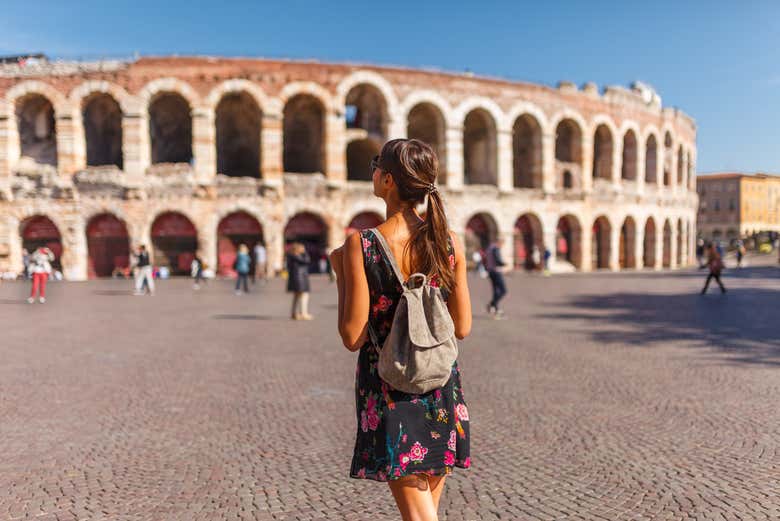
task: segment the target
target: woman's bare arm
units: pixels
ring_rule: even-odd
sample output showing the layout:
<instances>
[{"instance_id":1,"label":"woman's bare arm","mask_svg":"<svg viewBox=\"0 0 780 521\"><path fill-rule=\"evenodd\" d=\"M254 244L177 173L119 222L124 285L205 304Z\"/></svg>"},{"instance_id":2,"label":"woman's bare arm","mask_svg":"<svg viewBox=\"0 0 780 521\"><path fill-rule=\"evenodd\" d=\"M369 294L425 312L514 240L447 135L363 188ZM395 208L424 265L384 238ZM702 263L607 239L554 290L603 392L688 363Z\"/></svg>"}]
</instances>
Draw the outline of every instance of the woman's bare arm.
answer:
<instances>
[{"instance_id":1,"label":"woman's bare arm","mask_svg":"<svg viewBox=\"0 0 780 521\"><path fill-rule=\"evenodd\" d=\"M356 233L348 238L344 245L343 262L343 272L344 288L342 293L344 297L343 302L343 310L339 324L339 332L345 347L351 351L356 351L363 345L368 337L367 324L370 302L368 285L363 264L362 241L360 234Z\"/></svg>"},{"instance_id":2,"label":"woman's bare arm","mask_svg":"<svg viewBox=\"0 0 780 521\"><path fill-rule=\"evenodd\" d=\"M448 309L455 325L455 334L458 339L462 339L469 335L472 327L472 312L469 291L467 281L466 260L463 246L457 236L452 232L450 232L455 254L455 286L451 292L448 301Z\"/></svg>"}]
</instances>

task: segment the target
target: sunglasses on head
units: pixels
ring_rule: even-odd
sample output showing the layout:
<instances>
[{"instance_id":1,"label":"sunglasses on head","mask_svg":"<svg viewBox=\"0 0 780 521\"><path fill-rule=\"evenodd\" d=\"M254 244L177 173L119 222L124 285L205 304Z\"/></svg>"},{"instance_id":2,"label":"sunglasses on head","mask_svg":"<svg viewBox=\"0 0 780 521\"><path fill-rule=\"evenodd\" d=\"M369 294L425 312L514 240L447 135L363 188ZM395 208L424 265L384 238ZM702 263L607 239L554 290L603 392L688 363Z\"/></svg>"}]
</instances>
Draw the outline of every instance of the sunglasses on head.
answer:
<instances>
[{"instance_id":1,"label":"sunglasses on head","mask_svg":"<svg viewBox=\"0 0 780 521\"><path fill-rule=\"evenodd\" d=\"M377 155L371 159L370 164L370 169L371 175L377 169L378 169L383 173L389 173L389 172L382 168L379 164L380 157L381 156Z\"/></svg>"}]
</instances>

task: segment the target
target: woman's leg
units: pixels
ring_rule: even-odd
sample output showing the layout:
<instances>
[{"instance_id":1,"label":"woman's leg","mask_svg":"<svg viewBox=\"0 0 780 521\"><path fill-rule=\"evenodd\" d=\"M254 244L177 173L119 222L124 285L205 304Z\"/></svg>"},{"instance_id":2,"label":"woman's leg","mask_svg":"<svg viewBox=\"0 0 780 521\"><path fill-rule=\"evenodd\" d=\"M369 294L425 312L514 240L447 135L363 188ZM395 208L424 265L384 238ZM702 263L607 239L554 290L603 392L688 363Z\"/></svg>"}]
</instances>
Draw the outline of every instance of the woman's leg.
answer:
<instances>
[{"instance_id":1,"label":"woman's leg","mask_svg":"<svg viewBox=\"0 0 780 521\"><path fill-rule=\"evenodd\" d=\"M713 278L713 274L711 273L709 273L706 279L706 281L704 287L701 292L702 294L706 293L707 290L711 280Z\"/></svg>"},{"instance_id":2,"label":"woman's leg","mask_svg":"<svg viewBox=\"0 0 780 521\"><path fill-rule=\"evenodd\" d=\"M298 292L294 292L293 296L291 314L291 318L296 319L299 315L299 305L300 295L302 295Z\"/></svg>"},{"instance_id":3,"label":"woman's leg","mask_svg":"<svg viewBox=\"0 0 780 521\"><path fill-rule=\"evenodd\" d=\"M310 292L303 292L301 295L300 303L301 302L300 308L300 312L302 316L306 317L310 316L308 311L309 293Z\"/></svg>"},{"instance_id":4,"label":"woman's leg","mask_svg":"<svg viewBox=\"0 0 780 521\"><path fill-rule=\"evenodd\" d=\"M437 511L432 492L432 488L426 476L422 475L413 475L388 482L388 483L402 517L402 521L438 521Z\"/></svg>"},{"instance_id":5,"label":"woman's leg","mask_svg":"<svg viewBox=\"0 0 780 521\"><path fill-rule=\"evenodd\" d=\"M42 273L38 275L40 275L39 296L41 301L44 301L46 296L45 294L46 292L46 287L48 278L48 274L46 273Z\"/></svg>"},{"instance_id":6,"label":"woman's leg","mask_svg":"<svg viewBox=\"0 0 780 521\"><path fill-rule=\"evenodd\" d=\"M443 493L446 476L429 476L428 480L430 487L435 509L438 511L439 504L442 493Z\"/></svg>"},{"instance_id":7,"label":"woman's leg","mask_svg":"<svg viewBox=\"0 0 780 521\"><path fill-rule=\"evenodd\" d=\"M37 273L33 273L32 278L32 285L31 290L30 299L34 299L39 289L40 280L39 275L41 275Z\"/></svg>"}]
</instances>

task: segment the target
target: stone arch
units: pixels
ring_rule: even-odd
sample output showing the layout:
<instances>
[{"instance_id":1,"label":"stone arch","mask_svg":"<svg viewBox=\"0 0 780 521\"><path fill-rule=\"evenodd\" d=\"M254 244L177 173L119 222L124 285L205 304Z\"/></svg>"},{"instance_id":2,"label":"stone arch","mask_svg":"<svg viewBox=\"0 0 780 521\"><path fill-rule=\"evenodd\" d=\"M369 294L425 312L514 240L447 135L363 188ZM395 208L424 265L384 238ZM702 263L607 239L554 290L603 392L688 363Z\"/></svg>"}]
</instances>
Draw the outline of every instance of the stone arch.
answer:
<instances>
[{"instance_id":1,"label":"stone arch","mask_svg":"<svg viewBox=\"0 0 780 521\"><path fill-rule=\"evenodd\" d=\"M374 71L358 70L347 76L340 82L336 88L336 94L334 98L334 107L342 111L348 104L349 93L357 86L363 84L378 90L381 94L386 105L387 115L390 123L398 113L399 102L392 85L383 77Z\"/></svg>"},{"instance_id":2,"label":"stone arch","mask_svg":"<svg viewBox=\"0 0 780 521\"><path fill-rule=\"evenodd\" d=\"M63 244L62 235L59 228L51 218L43 214L33 214L21 220L19 227L19 235L21 239L23 249L27 250L30 254L36 249L40 247L46 247L50 249L54 255L55 259L52 264L53 269L62 271L62 266L61 262L63 251Z\"/></svg>"},{"instance_id":3,"label":"stone arch","mask_svg":"<svg viewBox=\"0 0 780 521\"><path fill-rule=\"evenodd\" d=\"M345 98L345 109L347 129L347 180L355 180L368 181L372 177L367 166L372 157L378 154L382 146L387 139L390 121L387 103L381 90L372 84L360 83L352 87L348 92Z\"/></svg>"},{"instance_id":4,"label":"stone arch","mask_svg":"<svg viewBox=\"0 0 780 521\"><path fill-rule=\"evenodd\" d=\"M192 134L192 106L187 98L175 91L159 91L149 100L148 109L149 134L152 164L161 163L191 163L193 157Z\"/></svg>"},{"instance_id":5,"label":"stone arch","mask_svg":"<svg viewBox=\"0 0 780 521\"><path fill-rule=\"evenodd\" d=\"M230 90L223 95L216 107L215 113L217 172L231 177L250 177L259 178L261 174L261 147L262 115L261 108L252 94L247 91Z\"/></svg>"},{"instance_id":6,"label":"stone arch","mask_svg":"<svg viewBox=\"0 0 780 521\"><path fill-rule=\"evenodd\" d=\"M467 264L473 265L474 253L478 253L486 250L489 245L497 240L499 236L499 230L497 222L493 215L487 212L479 212L471 215L467 221L465 227L464 241Z\"/></svg>"},{"instance_id":7,"label":"stone arch","mask_svg":"<svg viewBox=\"0 0 780 521\"><path fill-rule=\"evenodd\" d=\"M608 124L602 123L596 126L593 136L593 164L592 177L595 179L611 180L613 164L614 135Z\"/></svg>"},{"instance_id":8,"label":"stone arch","mask_svg":"<svg viewBox=\"0 0 780 521\"><path fill-rule=\"evenodd\" d=\"M592 228L591 252L592 266L595 269L608 269L610 265L611 250L612 246L611 241L611 234L612 226L607 216L603 215L595 218Z\"/></svg>"},{"instance_id":9,"label":"stone arch","mask_svg":"<svg viewBox=\"0 0 780 521\"><path fill-rule=\"evenodd\" d=\"M121 170L123 166L123 114L121 106L117 99L110 93L98 91L93 92L81 98L81 118L86 150L86 166L94 166L113 165Z\"/></svg>"},{"instance_id":10,"label":"stone arch","mask_svg":"<svg viewBox=\"0 0 780 521\"><path fill-rule=\"evenodd\" d=\"M5 96L6 108L8 117L13 117L12 111L20 98L31 95L39 95L44 97L49 100L53 107L56 116L65 115L70 114L70 106L66 97L58 90L47 83L36 80L27 80L16 84L8 90Z\"/></svg>"},{"instance_id":11,"label":"stone arch","mask_svg":"<svg viewBox=\"0 0 780 521\"><path fill-rule=\"evenodd\" d=\"M556 186L560 189L566 188L581 189L582 185L581 177L582 173L583 153L582 149L583 143L583 125L572 117L562 117L555 123L555 156Z\"/></svg>"},{"instance_id":12,"label":"stone arch","mask_svg":"<svg viewBox=\"0 0 780 521\"><path fill-rule=\"evenodd\" d=\"M541 124L533 115L525 113L515 119L512 132L513 140L513 171L514 187L519 188L542 188L543 181L542 140L543 129Z\"/></svg>"},{"instance_id":13,"label":"stone arch","mask_svg":"<svg viewBox=\"0 0 780 521\"><path fill-rule=\"evenodd\" d=\"M656 184L658 180L657 178L658 164L658 142L655 134L648 134L645 145L645 182L649 184Z\"/></svg>"},{"instance_id":14,"label":"stone arch","mask_svg":"<svg viewBox=\"0 0 780 521\"><path fill-rule=\"evenodd\" d=\"M655 222L654 218L651 216L647 218L644 229L643 254L643 266L646 268L654 268L656 264L656 235L657 235Z\"/></svg>"},{"instance_id":15,"label":"stone arch","mask_svg":"<svg viewBox=\"0 0 780 521\"><path fill-rule=\"evenodd\" d=\"M636 133L633 129L628 129L623 136L622 156L621 169L621 177L623 180L634 181L637 179L638 165L637 166L638 154L638 143Z\"/></svg>"},{"instance_id":16,"label":"stone arch","mask_svg":"<svg viewBox=\"0 0 780 521\"><path fill-rule=\"evenodd\" d=\"M542 223L539 217L533 213L525 213L516 220L514 226L514 243L513 254L515 269L524 268L528 270L541 269L541 262L544 249ZM538 248L539 258L535 261L533 251L534 247Z\"/></svg>"},{"instance_id":17,"label":"stone arch","mask_svg":"<svg viewBox=\"0 0 780 521\"><path fill-rule=\"evenodd\" d=\"M88 278L109 277L119 273L123 276L129 276L130 256L130 238L127 227L124 221L111 212L104 211L90 217L85 227L88 261Z\"/></svg>"},{"instance_id":18,"label":"stone arch","mask_svg":"<svg viewBox=\"0 0 780 521\"><path fill-rule=\"evenodd\" d=\"M678 148L677 157L677 185L681 187L685 187L687 185L684 181L684 153L682 144L680 144Z\"/></svg>"},{"instance_id":19,"label":"stone arch","mask_svg":"<svg viewBox=\"0 0 780 521\"><path fill-rule=\"evenodd\" d=\"M105 94L111 97L118 103L122 113L133 111L133 102L129 93L122 87L116 84L102 80L89 80L84 82L72 89L68 97L71 106L75 108L81 107L83 109L86 100L98 94Z\"/></svg>"},{"instance_id":20,"label":"stone arch","mask_svg":"<svg viewBox=\"0 0 780 521\"><path fill-rule=\"evenodd\" d=\"M662 241L662 266L665 268L670 268L672 264L671 250L672 244L672 228L670 220L666 219L664 223Z\"/></svg>"},{"instance_id":21,"label":"stone arch","mask_svg":"<svg viewBox=\"0 0 780 521\"><path fill-rule=\"evenodd\" d=\"M556 226L556 261L569 263L579 270L582 266L582 241L581 237L582 231L580 223L577 217L572 214L567 214L560 218Z\"/></svg>"},{"instance_id":22,"label":"stone arch","mask_svg":"<svg viewBox=\"0 0 780 521\"><path fill-rule=\"evenodd\" d=\"M45 95L32 92L15 99L14 107L16 120L15 128L19 143L19 156L28 158L37 164L49 165L56 167L58 163L57 136L54 104Z\"/></svg>"},{"instance_id":23,"label":"stone arch","mask_svg":"<svg viewBox=\"0 0 780 521\"><path fill-rule=\"evenodd\" d=\"M417 106L423 104L427 104L432 105L435 109L439 111L443 118L445 123L445 129L453 124L452 115L453 109L444 97L435 91L427 90L415 90L408 94L403 100L400 105L400 112L403 120L408 122L410 112Z\"/></svg>"},{"instance_id":24,"label":"stone arch","mask_svg":"<svg viewBox=\"0 0 780 521\"><path fill-rule=\"evenodd\" d=\"M186 100L190 107L196 107L200 105L200 98L196 91L187 83L179 79L170 77L166 77L153 80L146 84L138 93L137 97L141 107L145 107L147 113L149 104L160 94L165 93L176 93Z\"/></svg>"},{"instance_id":25,"label":"stone arch","mask_svg":"<svg viewBox=\"0 0 780 521\"><path fill-rule=\"evenodd\" d=\"M190 265L198 250L198 237L197 230L191 219L181 212L173 210L167 210L158 214L151 224L150 235L153 247L153 264L168 267L172 275L187 275L190 271Z\"/></svg>"},{"instance_id":26,"label":"stone arch","mask_svg":"<svg viewBox=\"0 0 780 521\"><path fill-rule=\"evenodd\" d=\"M345 228L345 236L349 236L350 234L375 227L382 223L385 219L376 211L361 211L353 216L353 217Z\"/></svg>"},{"instance_id":27,"label":"stone arch","mask_svg":"<svg viewBox=\"0 0 780 521\"><path fill-rule=\"evenodd\" d=\"M222 216L217 225L217 256L216 263L218 275L231 276L235 275L233 268L239 246L244 243L252 253L256 245L265 243L262 224L253 214L243 210L234 210L226 215ZM255 273L255 260L254 255L250 253L251 261L250 273Z\"/></svg>"},{"instance_id":28,"label":"stone arch","mask_svg":"<svg viewBox=\"0 0 780 521\"><path fill-rule=\"evenodd\" d=\"M441 184L446 184L446 166L447 162L446 131L447 126L444 114L437 105L423 101L410 108L407 114L407 137L421 140L429 144L434 150L438 158L439 168L439 177L437 181Z\"/></svg>"},{"instance_id":29,"label":"stone arch","mask_svg":"<svg viewBox=\"0 0 780 521\"><path fill-rule=\"evenodd\" d=\"M283 111L283 168L285 172L304 173L324 172L326 143L325 136L326 109L321 99L309 93L298 93L287 99Z\"/></svg>"},{"instance_id":30,"label":"stone arch","mask_svg":"<svg viewBox=\"0 0 780 521\"><path fill-rule=\"evenodd\" d=\"M619 239L619 265L621 269L628 268L637 268L635 255L636 247L636 223L632 216L627 216L624 221L621 227Z\"/></svg>"},{"instance_id":31,"label":"stone arch","mask_svg":"<svg viewBox=\"0 0 780 521\"><path fill-rule=\"evenodd\" d=\"M279 111L273 99L269 98L259 85L246 79L237 78L227 80L214 87L207 95L204 100L205 107L210 111L216 112L219 104L223 101L226 96L233 94L241 94L250 98L262 113L274 113Z\"/></svg>"},{"instance_id":32,"label":"stone arch","mask_svg":"<svg viewBox=\"0 0 780 521\"><path fill-rule=\"evenodd\" d=\"M285 226L283 234L286 249L288 245L294 242L299 242L304 245L311 258L310 272L316 273L321 271L321 262L324 258L327 263L327 250L329 231L326 221L320 214L309 211L302 211L292 216Z\"/></svg>"},{"instance_id":33,"label":"stone arch","mask_svg":"<svg viewBox=\"0 0 780 521\"><path fill-rule=\"evenodd\" d=\"M683 226L682 219L678 218L677 222L676 239L676 266L680 268L683 264L684 245L685 243L683 233Z\"/></svg>"},{"instance_id":34,"label":"stone arch","mask_svg":"<svg viewBox=\"0 0 780 521\"><path fill-rule=\"evenodd\" d=\"M476 108L468 113L464 120L463 140L464 184L484 184L497 185L497 127L496 122L489 112L481 108Z\"/></svg>"},{"instance_id":35,"label":"stone arch","mask_svg":"<svg viewBox=\"0 0 780 521\"><path fill-rule=\"evenodd\" d=\"M663 144L664 148L663 160L663 186L671 186L672 182L672 167L674 143L671 131L666 130L664 134L664 140Z\"/></svg>"}]
</instances>

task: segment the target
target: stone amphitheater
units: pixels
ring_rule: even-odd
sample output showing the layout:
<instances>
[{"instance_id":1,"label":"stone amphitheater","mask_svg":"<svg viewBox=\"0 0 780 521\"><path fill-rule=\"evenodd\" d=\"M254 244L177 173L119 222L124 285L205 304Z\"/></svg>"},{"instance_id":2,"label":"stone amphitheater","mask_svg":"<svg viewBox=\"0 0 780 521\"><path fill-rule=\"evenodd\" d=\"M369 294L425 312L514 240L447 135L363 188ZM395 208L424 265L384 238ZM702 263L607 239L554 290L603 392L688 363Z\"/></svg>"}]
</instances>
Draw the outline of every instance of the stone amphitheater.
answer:
<instances>
[{"instance_id":1,"label":"stone amphitheater","mask_svg":"<svg viewBox=\"0 0 780 521\"><path fill-rule=\"evenodd\" d=\"M183 275L196 253L218 273L229 274L238 243L267 245L270 273L282 269L285 243L302 240L314 257L313 271L323 264L322 257L351 231L378 223L385 209L372 194L368 163L388 138L415 137L432 144L440 158L439 184L444 194L452 228L463 237L469 254L501 236L505 255L515 268L535 268L535 248L550 250L555 270L663 269L688 265L693 256L697 199L695 186L696 128L693 119L675 108L663 108L659 96L648 86L604 87L563 82L556 87L461 74L403 68L296 61L194 57L147 57L128 61L19 63L0 66L0 272L20 272L23 252L46 243L57 254L57 267L71 280L108 276L127 267L129 250L140 243L151 247L155 263Z\"/></svg>"}]
</instances>

